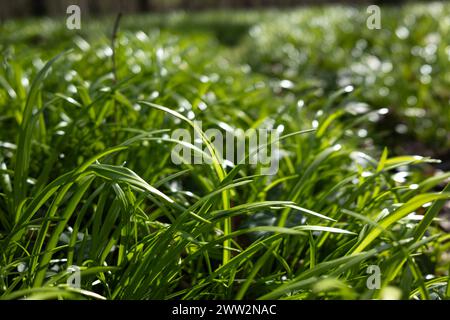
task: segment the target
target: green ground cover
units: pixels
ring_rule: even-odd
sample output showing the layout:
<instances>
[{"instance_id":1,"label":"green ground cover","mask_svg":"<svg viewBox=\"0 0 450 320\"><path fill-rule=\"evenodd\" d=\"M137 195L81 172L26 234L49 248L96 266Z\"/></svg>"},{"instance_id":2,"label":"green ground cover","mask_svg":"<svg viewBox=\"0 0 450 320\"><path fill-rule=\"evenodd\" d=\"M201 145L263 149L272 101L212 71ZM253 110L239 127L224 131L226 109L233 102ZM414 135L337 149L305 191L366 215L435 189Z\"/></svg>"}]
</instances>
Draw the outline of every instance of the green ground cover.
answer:
<instances>
[{"instance_id":1,"label":"green ground cover","mask_svg":"<svg viewBox=\"0 0 450 320\"><path fill-rule=\"evenodd\" d=\"M373 299L445 299L450 297L448 219L450 144L450 5L437 3L382 9L382 30L368 30L366 8L332 7L293 10L289 12L220 12L124 17L112 51L112 18L85 21L80 31L67 30L63 19L10 21L0 27L0 299L34 298L39 299ZM279 169L275 175L261 175L261 165L224 164L218 156L209 164L173 164L170 151L181 142L171 139L171 132L180 128L196 131L194 120L202 122L203 129L276 129L281 135ZM368 267L375 265L381 269L381 288L374 290L367 286ZM81 269L81 288L67 286L68 267L76 265ZM204 143L211 148L215 147L206 137Z\"/></svg>"}]
</instances>

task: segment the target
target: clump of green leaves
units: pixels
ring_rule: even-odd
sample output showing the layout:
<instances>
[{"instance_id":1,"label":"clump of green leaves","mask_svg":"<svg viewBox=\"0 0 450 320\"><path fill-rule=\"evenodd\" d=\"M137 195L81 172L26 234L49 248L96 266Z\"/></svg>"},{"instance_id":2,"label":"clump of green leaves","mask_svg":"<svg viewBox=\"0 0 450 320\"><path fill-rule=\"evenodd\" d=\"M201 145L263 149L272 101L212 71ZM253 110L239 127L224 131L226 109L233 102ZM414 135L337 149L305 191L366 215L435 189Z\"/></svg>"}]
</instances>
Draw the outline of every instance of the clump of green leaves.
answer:
<instances>
[{"instance_id":1,"label":"clump of green leaves","mask_svg":"<svg viewBox=\"0 0 450 320\"><path fill-rule=\"evenodd\" d=\"M399 155L384 148L382 132L377 129L386 114L387 105L373 97L389 76L403 77L394 70L402 67L392 61L393 69L370 85L359 79L341 84L342 74L355 69L348 63L367 60L377 53L384 59L401 59L378 51L386 42L406 53L411 46L386 31L379 35L362 30L358 13L350 8L306 9L292 14L272 12L236 15L234 21L224 12L164 19L153 25L139 19L125 20L116 38L115 69L113 73L111 40L98 23L87 24L87 30L74 36L54 21L35 21L13 34L2 35L0 77L0 298L5 299L277 299L381 299L395 292L397 298L412 299L449 298L448 263L445 259L450 237L439 228L438 217L450 197L449 174L434 169L439 160L411 155ZM192 121L202 121L203 129L272 128L281 132L280 170L274 175L260 175L259 165L234 164L223 167L217 157L211 164L175 165L170 156L173 146L184 142L171 140L170 133L179 128L197 130ZM425 31L444 32L446 22L430 20L425 15L436 15L435 8L409 7L388 12L387 24L397 24L397 13L422 22L407 26L419 43ZM431 78L431 85L419 91L434 101L433 108L445 112L447 108L432 91L446 83L446 74ZM367 288L367 267L376 264L382 272L381 288L374 290ZM401 84L391 88L390 102L400 104L416 87ZM81 288L67 286L70 265L81 268ZM224 36L220 19L242 31L235 40ZM344 55L346 49L362 46L363 39L366 44L357 58ZM20 23L11 22L1 28L17 30ZM417 63L405 61L402 68L413 68ZM36 39L35 29L49 32ZM62 44L73 49L59 55ZM446 70L441 56L434 63ZM328 40L326 47L319 40L321 35ZM426 110L423 96L419 108ZM440 42L438 52L446 50ZM376 71L366 76L380 76Z\"/></svg>"}]
</instances>

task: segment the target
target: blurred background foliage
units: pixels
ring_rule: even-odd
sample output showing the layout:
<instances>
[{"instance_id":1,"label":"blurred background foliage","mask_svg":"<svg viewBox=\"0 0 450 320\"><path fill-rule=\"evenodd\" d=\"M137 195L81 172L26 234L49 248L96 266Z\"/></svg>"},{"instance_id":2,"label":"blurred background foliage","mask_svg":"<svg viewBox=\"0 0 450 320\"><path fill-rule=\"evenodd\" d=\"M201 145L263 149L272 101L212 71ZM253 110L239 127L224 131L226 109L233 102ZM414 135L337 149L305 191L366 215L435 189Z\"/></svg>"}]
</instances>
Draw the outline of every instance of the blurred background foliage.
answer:
<instances>
[{"instance_id":1,"label":"blurred background foliage","mask_svg":"<svg viewBox=\"0 0 450 320\"><path fill-rule=\"evenodd\" d=\"M93 1L83 0L17 0L13 1L2 1L0 4L0 18L4 19L14 17L37 16L53 16L64 15L68 6L75 4L80 6L85 14L95 15L115 13L119 11L126 13L161 12L165 12L173 10L196 10L215 9L238 8L253 8L272 7L279 8L303 5L319 5L331 3L338 4L355 4L364 5L375 4L379 5L384 4L399 4L412 1L408 0L302 0L97 0Z\"/></svg>"},{"instance_id":2,"label":"blurred background foliage","mask_svg":"<svg viewBox=\"0 0 450 320\"><path fill-rule=\"evenodd\" d=\"M382 116L382 121L373 121L373 128L366 128L371 132L376 132L374 144L389 146L394 154L419 154L443 159L442 169L448 170L450 155L450 49L448 37L450 26L449 6L441 1L410 6L406 11L400 6L382 10L382 29L373 31L366 27L367 14L365 5L334 7L322 6L296 10L269 9L265 10L215 10L192 14L182 10L146 15L125 14L122 23L123 30L157 32L162 31L184 37L206 35L218 41L226 51L221 54L247 66L254 73L270 77L276 81L287 80L295 84L288 90L293 102L299 96L314 89L324 96L348 85L355 86L358 103L350 107L361 113L373 109L387 108L389 112ZM107 43L115 17L113 13L153 10L196 8L197 3L203 8L271 5L273 1L118 1L80 1L73 2L81 4L83 29L76 31L69 31L65 28L64 17L53 19L38 19L35 24L7 21L3 23L1 40L5 57L14 45L17 51L20 46L50 49L36 51L47 60L51 55L73 46L73 41L91 40L104 33ZM56 15L63 13L69 1L44 1L45 7ZM279 7L308 1L277 1ZM24 8L31 8L22 0L8 3ZM93 13L106 13L103 18L97 18ZM398 4L406 1L392 1ZM363 139L366 131L361 131Z\"/></svg>"}]
</instances>

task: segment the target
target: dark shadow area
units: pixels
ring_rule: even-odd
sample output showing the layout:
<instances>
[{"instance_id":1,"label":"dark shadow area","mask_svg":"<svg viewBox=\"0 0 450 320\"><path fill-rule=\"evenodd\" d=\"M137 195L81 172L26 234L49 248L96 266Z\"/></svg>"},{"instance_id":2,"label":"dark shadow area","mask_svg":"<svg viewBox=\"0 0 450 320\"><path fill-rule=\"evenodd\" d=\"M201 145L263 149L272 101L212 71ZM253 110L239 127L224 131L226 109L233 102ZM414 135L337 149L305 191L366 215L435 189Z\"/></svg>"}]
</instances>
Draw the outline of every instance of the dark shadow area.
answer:
<instances>
[{"instance_id":1,"label":"dark shadow area","mask_svg":"<svg viewBox=\"0 0 450 320\"><path fill-rule=\"evenodd\" d=\"M7 19L34 16L38 17L45 16L61 16L66 14L66 8L71 5L77 5L86 13L93 16L113 14L119 12L130 14L132 13L169 12L177 10L194 11L200 11L216 9L247 9L270 8L288 8L300 6L308 6L332 4L361 5L399 5L414 2L409 0L385 0L381 1L367 0L256 0L171 0L167 1L159 0L120 0L116 1L108 0L98 0L94 1L82 0L18 0L16 1L1 1L0 6L0 19Z\"/></svg>"}]
</instances>

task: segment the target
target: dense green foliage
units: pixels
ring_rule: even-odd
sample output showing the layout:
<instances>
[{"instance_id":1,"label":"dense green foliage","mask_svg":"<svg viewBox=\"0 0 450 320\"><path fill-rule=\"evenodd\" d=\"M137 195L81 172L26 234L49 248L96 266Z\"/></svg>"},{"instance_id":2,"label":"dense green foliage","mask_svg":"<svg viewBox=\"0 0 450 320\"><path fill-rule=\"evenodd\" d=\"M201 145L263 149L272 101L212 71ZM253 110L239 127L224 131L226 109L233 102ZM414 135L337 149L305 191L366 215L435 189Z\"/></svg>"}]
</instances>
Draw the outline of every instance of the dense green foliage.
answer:
<instances>
[{"instance_id":1,"label":"dense green foliage","mask_svg":"<svg viewBox=\"0 0 450 320\"><path fill-rule=\"evenodd\" d=\"M0 298L189 299L368 299L372 298L441 299L450 297L448 282L450 236L439 226L450 197L448 165L450 145L450 5L430 4L383 9L382 30L366 29L366 10L345 7L306 9L290 12L217 12L191 15L145 16L124 18L113 51L111 45L112 20L85 21L80 32L66 30L64 20L15 21L0 26ZM194 129L192 120L202 120L204 130L211 128L276 128L282 134L280 170L273 176L260 175L259 165L234 164L225 166L218 158L209 165L175 165L171 160L171 149L180 142L170 139L171 132L178 128ZM381 267L381 290L370 290L366 284L370 264ZM72 264L81 267L81 289L66 285Z\"/></svg>"}]
</instances>

